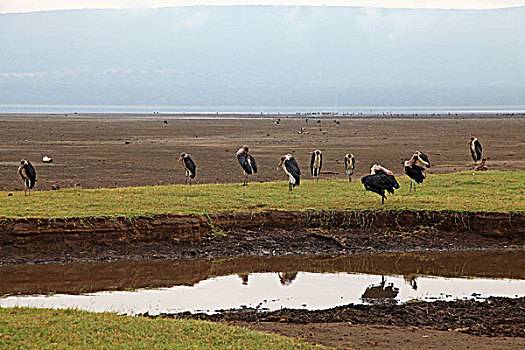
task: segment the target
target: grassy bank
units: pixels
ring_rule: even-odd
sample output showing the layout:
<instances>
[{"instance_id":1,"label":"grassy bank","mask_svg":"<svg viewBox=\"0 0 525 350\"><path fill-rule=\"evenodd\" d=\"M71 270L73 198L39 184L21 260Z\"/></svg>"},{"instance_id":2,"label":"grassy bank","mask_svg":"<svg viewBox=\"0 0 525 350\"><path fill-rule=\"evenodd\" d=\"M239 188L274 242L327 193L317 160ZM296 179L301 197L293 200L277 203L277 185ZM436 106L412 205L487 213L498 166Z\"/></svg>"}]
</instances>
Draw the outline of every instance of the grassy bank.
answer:
<instances>
[{"instance_id":1,"label":"grassy bank","mask_svg":"<svg viewBox=\"0 0 525 350\"><path fill-rule=\"evenodd\" d=\"M245 187L238 184L211 184L188 186L181 185L108 189L84 189L74 188L55 191L47 191L35 192L30 196L25 197L23 192L15 192L12 196L8 196L8 192L0 192L0 217L9 218L32 217L78 217L107 215L112 216L130 216L166 214L213 213L234 211L295 210L317 209L330 210L396 209L525 212L525 171L506 172L491 171L489 172L468 172L437 175L430 175L422 186L418 186L418 193L409 193L408 178L399 176L400 188L395 195L391 195L382 207L379 195L365 191L359 179L350 182L340 179L322 180L317 183L311 180L304 181L292 192L288 192L288 185L286 181L259 183L252 183Z\"/></svg>"},{"instance_id":2,"label":"grassy bank","mask_svg":"<svg viewBox=\"0 0 525 350\"><path fill-rule=\"evenodd\" d=\"M0 348L5 349L27 348L44 349L98 348L109 349L154 349L158 348L183 349L316 349L322 348L299 342L293 339L210 322L187 320L159 319L150 319L139 317L121 316L111 313L92 313L70 310L59 310L20 308L0 308Z\"/></svg>"}]
</instances>

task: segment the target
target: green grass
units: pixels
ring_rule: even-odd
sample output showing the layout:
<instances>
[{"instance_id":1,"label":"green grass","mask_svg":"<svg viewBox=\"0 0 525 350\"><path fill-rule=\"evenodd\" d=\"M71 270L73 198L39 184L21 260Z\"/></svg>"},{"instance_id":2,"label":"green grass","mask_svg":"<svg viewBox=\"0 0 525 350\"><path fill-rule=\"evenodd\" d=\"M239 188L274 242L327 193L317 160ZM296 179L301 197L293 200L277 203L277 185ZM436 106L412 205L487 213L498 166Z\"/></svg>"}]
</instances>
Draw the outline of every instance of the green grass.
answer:
<instances>
[{"instance_id":1,"label":"green grass","mask_svg":"<svg viewBox=\"0 0 525 350\"><path fill-rule=\"evenodd\" d=\"M0 308L0 349L155 349L323 349L294 339L230 326L224 324L190 320L164 319L150 319L141 317L121 316L111 313L94 313L72 310L60 310L21 308Z\"/></svg>"},{"instance_id":2,"label":"green grass","mask_svg":"<svg viewBox=\"0 0 525 350\"><path fill-rule=\"evenodd\" d=\"M525 171L504 172L499 171L467 172L438 175L430 175L416 193L409 193L408 180L405 176L398 176L401 187L394 195L390 195L384 206L381 206L380 196L365 191L359 179L355 179L352 183L342 179L322 180L318 182L311 180L304 181L292 192L288 192L288 185L286 181L281 181L262 183L251 183L246 187L236 184L211 184L187 186L181 185L108 189L67 189L56 191L38 191L27 197L20 191L8 197L8 192L0 192L0 217L8 218L37 217L55 218L60 217L113 216L150 216L169 213L182 214L195 213L199 214L238 211L289 210L357 210L382 208L393 210L404 209L474 211L525 212Z\"/></svg>"}]
</instances>

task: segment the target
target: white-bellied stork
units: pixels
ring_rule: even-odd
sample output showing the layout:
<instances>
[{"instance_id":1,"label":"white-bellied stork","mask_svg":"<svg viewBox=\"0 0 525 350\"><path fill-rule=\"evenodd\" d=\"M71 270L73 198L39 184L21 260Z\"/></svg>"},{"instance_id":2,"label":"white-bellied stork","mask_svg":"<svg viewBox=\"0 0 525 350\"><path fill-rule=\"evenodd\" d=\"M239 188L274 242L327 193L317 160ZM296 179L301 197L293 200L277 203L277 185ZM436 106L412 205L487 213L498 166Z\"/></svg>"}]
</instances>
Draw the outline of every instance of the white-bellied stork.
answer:
<instances>
[{"instance_id":1,"label":"white-bellied stork","mask_svg":"<svg viewBox=\"0 0 525 350\"><path fill-rule=\"evenodd\" d=\"M472 136L468 143L467 144L470 148L470 150L472 158L476 164L482 157L482 148L481 144L477 138L473 136Z\"/></svg>"},{"instance_id":2,"label":"white-bellied stork","mask_svg":"<svg viewBox=\"0 0 525 350\"><path fill-rule=\"evenodd\" d=\"M348 176L350 182L352 181L351 177L354 171L355 167L355 159L353 155L349 153L345 155L344 164L345 170Z\"/></svg>"},{"instance_id":3,"label":"white-bellied stork","mask_svg":"<svg viewBox=\"0 0 525 350\"><path fill-rule=\"evenodd\" d=\"M255 159L252 155L248 153L249 151L248 146L244 145L237 153L237 159L243 170L243 185L246 186L247 182L247 175L256 174L257 172L257 165Z\"/></svg>"},{"instance_id":4,"label":"white-bellied stork","mask_svg":"<svg viewBox=\"0 0 525 350\"><path fill-rule=\"evenodd\" d=\"M301 173L297 163L293 156L289 154L282 157L278 167L282 167L282 168L289 178L289 192L296 186L300 185L300 177Z\"/></svg>"},{"instance_id":5,"label":"white-bellied stork","mask_svg":"<svg viewBox=\"0 0 525 350\"><path fill-rule=\"evenodd\" d=\"M186 177L186 184L192 185L191 184L191 179L195 178L196 174L196 165L192 159L189 155L183 152L180 156L177 162L177 164L181 163L182 162L185 169Z\"/></svg>"},{"instance_id":6,"label":"white-bellied stork","mask_svg":"<svg viewBox=\"0 0 525 350\"><path fill-rule=\"evenodd\" d=\"M317 182L319 180L319 176L322 166L322 153L320 150L316 150L312 153L310 167L312 175L312 176L317 178Z\"/></svg>"},{"instance_id":7,"label":"white-bellied stork","mask_svg":"<svg viewBox=\"0 0 525 350\"><path fill-rule=\"evenodd\" d=\"M361 181L365 187L366 190L374 192L378 194L382 197L382 203L383 205L386 198L385 191L393 194L395 189L399 189L399 185L392 172L389 170L379 165L374 164L371 169L371 174L363 177Z\"/></svg>"},{"instance_id":8,"label":"white-bellied stork","mask_svg":"<svg viewBox=\"0 0 525 350\"><path fill-rule=\"evenodd\" d=\"M27 195L27 191L29 191L29 196L30 194L30 190L34 188L36 181L36 171L35 169L30 162L25 159L22 159L18 168L18 173L24 181L24 185L25 195Z\"/></svg>"}]
</instances>

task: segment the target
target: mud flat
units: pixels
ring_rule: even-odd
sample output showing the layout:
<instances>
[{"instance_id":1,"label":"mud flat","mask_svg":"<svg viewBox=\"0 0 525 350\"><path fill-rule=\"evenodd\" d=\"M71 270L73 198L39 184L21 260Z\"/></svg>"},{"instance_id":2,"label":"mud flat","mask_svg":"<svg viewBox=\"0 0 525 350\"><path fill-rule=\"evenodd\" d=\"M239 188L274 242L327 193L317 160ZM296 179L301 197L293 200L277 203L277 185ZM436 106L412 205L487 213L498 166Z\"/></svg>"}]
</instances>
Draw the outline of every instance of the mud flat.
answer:
<instances>
[{"instance_id":1,"label":"mud flat","mask_svg":"<svg viewBox=\"0 0 525 350\"><path fill-rule=\"evenodd\" d=\"M373 163L378 163L398 174L403 174L401 161L419 149L429 155L433 165L428 174L472 170L472 160L466 144L471 135L478 137L483 144L484 156L489 157L487 165L490 170L514 170L525 169L525 161L522 156L525 152L525 116L521 114L446 115L350 116L309 116L286 115L224 115L217 117L206 115L136 115L132 114L40 115L0 115L0 190L21 190L23 184L16 172L20 159L28 158L38 171L37 190L50 190L54 184L64 188L78 185L85 188L161 185L184 183L184 169L174 163L182 152L189 153L198 165L197 176L192 183L242 182L242 172L235 158L235 152L244 144L248 144L259 165L259 173L251 181L285 180L282 171L275 169L282 154L292 153L303 170L309 166L309 153L316 149L324 151L323 170L337 174L322 174L322 178L336 177L345 178L343 165L345 153L353 153L356 159L356 178L368 172ZM41 162L44 154L54 159L52 163Z\"/></svg>"},{"instance_id":2,"label":"mud flat","mask_svg":"<svg viewBox=\"0 0 525 350\"><path fill-rule=\"evenodd\" d=\"M256 256L294 254L338 254L440 250L499 249L524 249L525 215L521 213L509 213L426 211L380 211L344 211L334 212L312 211L270 211L258 213L239 213L204 215L169 215L153 217L121 218L107 217L68 219L15 219L3 221L0 225L0 249L2 265L54 262L94 261L123 259L134 260L158 258L180 259L185 258Z\"/></svg>"}]
</instances>

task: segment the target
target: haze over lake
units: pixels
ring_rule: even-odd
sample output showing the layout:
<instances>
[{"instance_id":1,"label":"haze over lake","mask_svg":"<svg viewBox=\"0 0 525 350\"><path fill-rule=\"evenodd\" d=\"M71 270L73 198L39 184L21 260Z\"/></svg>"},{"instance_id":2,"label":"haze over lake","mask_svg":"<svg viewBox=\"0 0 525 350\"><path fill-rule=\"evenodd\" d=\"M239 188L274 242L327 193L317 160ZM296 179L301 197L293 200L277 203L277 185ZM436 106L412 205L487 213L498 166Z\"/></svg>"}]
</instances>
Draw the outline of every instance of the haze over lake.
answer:
<instances>
[{"instance_id":1,"label":"haze over lake","mask_svg":"<svg viewBox=\"0 0 525 350\"><path fill-rule=\"evenodd\" d=\"M160 106L187 106L190 110L196 106L205 111L215 106L233 106L241 111L262 105L269 111L282 110L286 111L303 110L313 106L340 110L347 106L369 106L431 108L478 108L495 105L499 109L522 109L525 97L525 7L484 10L440 10L327 7L241 6L196 6L157 9L87 10L55 11L0 15L0 105L23 105Z\"/></svg>"}]
</instances>

